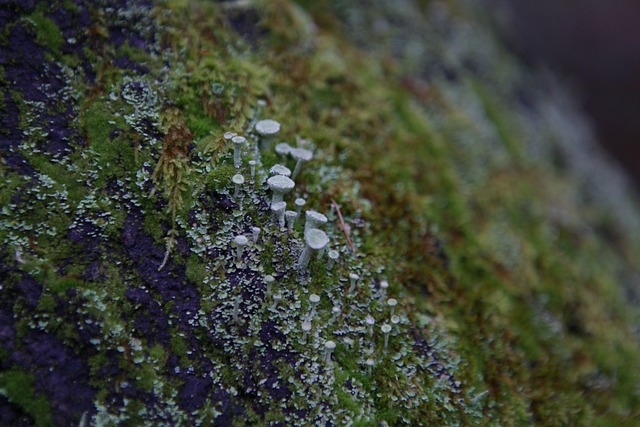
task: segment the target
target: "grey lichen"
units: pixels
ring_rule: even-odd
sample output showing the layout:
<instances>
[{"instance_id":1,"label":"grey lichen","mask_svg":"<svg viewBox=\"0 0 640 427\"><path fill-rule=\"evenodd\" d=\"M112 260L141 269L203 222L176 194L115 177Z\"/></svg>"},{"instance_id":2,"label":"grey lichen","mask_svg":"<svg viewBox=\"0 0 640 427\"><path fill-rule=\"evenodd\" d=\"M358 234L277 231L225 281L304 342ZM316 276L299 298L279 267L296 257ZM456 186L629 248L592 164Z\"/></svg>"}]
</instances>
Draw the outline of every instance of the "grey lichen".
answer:
<instances>
[{"instance_id":1,"label":"grey lichen","mask_svg":"<svg viewBox=\"0 0 640 427\"><path fill-rule=\"evenodd\" d=\"M273 193L271 201L272 205L279 202L282 202L284 195L291 191L295 185L294 181L283 175L274 175L267 180L267 184Z\"/></svg>"},{"instance_id":2,"label":"grey lichen","mask_svg":"<svg viewBox=\"0 0 640 427\"><path fill-rule=\"evenodd\" d=\"M305 270L311 258L313 251L317 251L325 247L329 243L329 239L323 231L316 229L308 229L304 233L305 246L296 264L296 268L299 270Z\"/></svg>"}]
</instances>

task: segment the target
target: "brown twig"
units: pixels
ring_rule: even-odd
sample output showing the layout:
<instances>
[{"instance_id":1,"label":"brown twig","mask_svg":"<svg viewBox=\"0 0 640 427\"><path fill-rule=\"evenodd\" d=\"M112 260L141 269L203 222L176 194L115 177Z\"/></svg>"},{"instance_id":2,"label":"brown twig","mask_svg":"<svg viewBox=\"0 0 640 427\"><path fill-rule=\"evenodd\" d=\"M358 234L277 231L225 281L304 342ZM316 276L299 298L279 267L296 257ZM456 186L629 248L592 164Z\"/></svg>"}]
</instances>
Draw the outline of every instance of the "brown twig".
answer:
<instances>
[{"instance_id":1,"label":"brown twig","mask_svg":"<svg viewBox=\"0 0 640 427\"><path fill-rule=\"evenodd\" d=\"M331 203L334 208L336 209L340 222L341 227L345 234L347 241L348 244L355 256L356 252L355 249L349 235L349 231L347 229L339 207L336 202L332 199L331 198Z\"/></svg>"}]
</instances>

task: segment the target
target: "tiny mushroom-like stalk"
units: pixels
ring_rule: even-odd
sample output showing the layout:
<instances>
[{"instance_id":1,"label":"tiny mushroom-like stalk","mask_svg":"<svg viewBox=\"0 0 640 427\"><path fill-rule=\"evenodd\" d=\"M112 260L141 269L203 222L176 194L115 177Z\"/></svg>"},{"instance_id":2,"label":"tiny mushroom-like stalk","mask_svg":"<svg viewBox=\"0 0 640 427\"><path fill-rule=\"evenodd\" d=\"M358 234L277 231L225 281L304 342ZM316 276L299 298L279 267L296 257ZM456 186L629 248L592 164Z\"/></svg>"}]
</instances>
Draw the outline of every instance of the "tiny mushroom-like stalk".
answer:
<instances>
[{"instance_id":1,"label":"tiny mushroom-like stalk","mask_svg":"<svg viewBox=\"0 0 640 427\"><path fill-rule=\"evenodd\" d=\"M348 291L349 296L350 295L355 291L358 281L360 278L360 276L354 273L350 273L349 275L350 281L350 287Z\"/></svg>"},{"instance_id":2,"label":"tiny mushroom-like stalk","mask_svg":"<svg viewBox=\"0 0 640 427\"><path fill-rule=\"evenodd\" d=\"M234 132L225 132L223 136L224 139L226 144L227 148L230 148L230 144L233 137L237 136L238 135Z\"/></svg>"},{"instance_id":3,"label":"tiny mushroom-like stalk","mask_svg":"<svg viewBox=\"0 0 640 427\"><path fill-rule=\"evenodd\" d=\"M308 320L304 320L301 325L301 328L303 332L302 343L306 342L306 338L309 332L311 331L312 327L312 323Z\"/></svg>"},{"instance_id":4,"label":"tiny mushroom-like stalk","mask_svg":"<svg viewBox=\"0 0 640 427\"><path fill-rule=\"evenodd\" d=\"M329 243L329 239L323 231L316 229L312 229L304 232L304 236L306 245L298 260L296 264L296 268L300 270L304 270L307 266L311 257L313 251L322 249Z\"/></svg>"},{"instance_id":5,"label":"tiny mushroom-like stalk","mask_svg":"<svg viewBox=\"0 0 640 427\"><path fill-rule=\"evenodd\" d=\"M291 179L285 176L281 175L276 175L271 177L267 180L267 184L273 193L271 204L277 203L282 201L285 194L289 192L294 188L295 184Z\"/></svg>"},{"instance_id":6,"label":"tiny mushroom-like stalk","mask_svg":"<svg viewBox=\"0 0 640 427\"><path fill-rule=\"evenodd\" d=\"M396 299L392 298L391 298L389 299L388 299L387 303L390 308L390 315L393 316L394 314L395 308L398 302Z\"/></svg>"},{"instance_id":7,"label":"tiny mushroom-like stalk","mask_svg":"<svg viewBox=\"0 0 640 427\"><path fill-rule=\"evenodd\" d=\"M386 293L389 286L388 282L385 280L384 280L380 282L380 295L383 300L386 298Z\"/></svg>"},{"instance_id":8,"label":"tiny mushroom-like stalk","mask_svg":"<svg viewBox=\"0 0 640 427\"><path fill-rule=\"evenodd\" d=\"M280 164L274 164L270 169L270 174L275 175L280 175L288 177L292 176L291 175L291 170L285 166Z\"/></svg>"},{"instance_id":9,"label":"tiny mushroom-like stalk","mask_svg":"<svg viewBox=\"0 0 640 427\"><path fill-rule=\"evenodd\" d=\"M304 206L306 202L305 199L301 198L297 198L294 202L296 212L299 214L300 214L302 209Z\"/></svg>"},{"instance_id":10,"label":"tiny mushroom-like stalk","mask_svg":"<svg viewBox=\"0 0 640 427\"><path fill-rule=\"evenodd\" d=\"M375 363L374 359L370 358L368 358L365 362L367 366L367 369L368 375L371 375L372 371L372 367L376 364Z\"/></svg>"},{"instance_id":11,"label":"tiny mushroom-like stalk","mask_svg":"<svg viewBox=\"0 0 640 427\"><path fill-rule=\"evenodd\" d=\"M298 213L294 211L287 210L284 214L288 230L292 230L295 224L295 222L298 216Z\"/></svg>"},{"instance_id":12,"label":"tiny mushroom-like stalk","mask_svg":"<svg viewBox=\"0 0 640 427\"><path fill-rule=\"evenodd\" d=\"M295 179L299 174L303 164L309 161L313 158L313 152L309 150L302 148L295 148L290 151L291 156L296 160L296 164L292 175L292 179Z\"/></svg>"},{"instance_id":13,"label":"tiny mushroom-like stalk","mask_svg":"<svg viewBox=\"0 0 640 427\"><path fill-rule=\"evenodd\" d=\"M234 200L237 199L240 193L240 188L243 183L244 185L244 179L243 175L239 174L237 174L232 177L232 181L235 185L235 188L233 198Z\"/></svg>"},{"instance_id":14,"label":"tiny mushroom-like stalk","mask_svg":"<svg viewBox=\"0 0 640 427\"><path fill-rule=\"evenodd\" d=\"M82 415L79 422L78 427L86 427L88 426L87 415L88 415L87 411L83 411Z\"/></svg>"},{"instance_id":15,"label":"tiny mushroom-like stalk","mask_svg":"<svg viewBox=\"0 0 640 427\"><path fill-rule=\"evenodd\" d=\"M332 307L332 312L333 316L331 320L333 322L335 322L337 320L341 313L341 309L338 305Z\"/></svg>"},{"instance_id":16,"label":"tiny mushroom-like stalk","mask_svg":"<svg viewBox=\"0 0 640 427\"><path fill-rule=\"evenodd\" d=\"M339 256L339 252L335 250L331 250L329 251L328 252L328 257L327 268L328 270L332 269L336 261L338 260Z\"/></svg>"},{"instance_id":17,"label":"tiny mushroom-like stalk","mask_svg":"<svg viewBox=\"0 0 640 427\"><path fill-rule=\"evenodd\" d=\"M400 321L400 320L399 316L395 315L391 316L391 320L390 318L392 324L394 324L394 325L399 323Z\"/></svg>"},{"instance_id":18,"label":"tiny mushroom-like stalk","mask_svg":"<svg viewBox=\"0 0 640 427\"><path fill-rule=\"evenodd\" d=\"M283 162L285 158L288 154L289 154L292 149L292 148L288 143L284 142L281 142L275 145L275 151L278 155Z\"/></svg>"},{"instance_id":19,"label":"tiny mushroom-like stalk","mask_svg":"<svg viewBox=\"0 0 640 427\"><path fill-rule=\"evenodd\" d=\"M375 319L370 315L368 315L365 319L365 323L367 324L368 328L369 335L372 336L373 334L373 327L375 323Z\"/></svg>"},{"instance_id":20,"label":"tiny mushroom-like stalk","mask_svg":"<svg viewBox=\"0 0 640 427\"><path fill-rule=\"evenodd\" d=\"M381 327L382 332L383 332L385 337L384 340L384 348L386 354L388 347L389 334L391 331L392 327L388 324L383 324Z\"/></svg>"},{"instance_id":21,"label":"tiny mushroom-like stalk","mask_svg":"<svg viewBox=\"0 0 640 427\"><path fill-rule=\"evenodd\" d=\"M315 294L311 294L309 297L310 307L310 311L308 315L307 316L308 319L312 319L315 315L317 307L321 299L319 295Z\"/></svg>"},{"instance_id":22,"label":"tiny mushroom-like stalk","mask_svg":"<svg viewBox=\"0 0 640 427\"><path fill-rule=\"evenodd\" d=\"M274 120L267 119L265 120L261 120L256 123L255 128L256 132L260 135L260 148L263 150L268 150L270 145L271 140L273 139L274 135L278 133L280 129L280 123Z\"/></svg>"},{"instance_id":23,"label":"tiny mushroom-like stalk","mask_svg":"<svg viewBox=\"0 0 640 427\"><path fill-rule=\"evenodd\" d=\"M241 166L242 160L241 151L242 145L246 142L246 138L242 136L233 136L232 140L234 147L234 165L237 169Z\"/></svg>"},{"instance_id":24,"label":"tiny mushroom-like stalk","mask_svg":"<svg viewBox=\"0 0 640 427\"><path fill-rule=\"evenodd\" d=\"M241 299L241 296L236 296L234 300L234 307L233 316L233 320L235 324L239 324L239 307Z\"/></svg>"},{"instance_id":25,"label":"tiny mushroom-like stalk","mask_svg":"<svg viewBox=\"0 0 640 427\"><path fill-rule=\"evenodd\" d=\"M255 227L255 226L251 228L252 232L252 240L254 244L256 244L259 238L261 231L262 230L258 227Z\"/></svg>"},{"instance_id":26,"label":"tiny mushroom-like stalk","mask_svg":"<svg viewBox=\"0 0 640 427\"><path fill-rule=\"evenodd\" d=\"M255 176L255 170L257 162L256 160L250 160L248 163L250 167L250 173L252 178L256 177Z\"/></svg>"},{"instance_id":27,"label":"tiny mushroom-like stalk","mask_svg":"<svg viewBox=\"0 0 640 427\"><path fill-rule=\"evenodd\" d=\"M248 243L248 239L243 235L239 235L234 238L234 241L237 249L236 254L236 260L239 261L241 260L244 249L247 245Z\"/></svg>"},{"instance_id":28,"label":"tiny mushroom-like stalk","mask_svg":"<svg viewBox=\"0 0 640 427\"><path fill-rule=\"evenodd\" d=\"M276 309L278 305L278 304L282 299L282 295L279 293L272 295L273 304L271 307L272 309Z\"/></svg>"},{"instance_id":29,"label":"tiny mushroom-like stalk","mask_svg":"<svg viewBox=\"0 0 640 427\"><path fill-rule=\"evenodd\" d=\"M270 208L273 214L274 221L280 228L284 228L285 224L285 220L284 216L286 207L286 202L281 201L272 204Z\"/></svg>"},{"instance_id":30,"label":"tiny mushroom-like stalk","mask_svg":"<svg viewBox=\"0 0 640 427\"><path fill-rule=\"evenodd\" d=\"M266 290L265 294L268 298L271 294L272 288L273 283L275 282L275 278L271 275L268 275L264 277L264 281L266 285Z\"/></svg>"},{"instance_id":31,"label":"tiny mushroom-like stalk","mask_svg":"<svg viewBox=\"0 0 640 427\"><path fill-rule=\"evenodd\" d=\"M328 364L332 363L331 362L331 357L334 350L336 346L335 342L331 340L329 340L325 342L325 350L326 348L325 362Z\"/></svg>"},{"instance_id":32,"label":"tiny mushroom-like stalk","mask_svg":"<svg viewBox=\"0 0 640 427\"><path fill-rule=\"evenodd\" d=\"M312 229L319 229L322 225L326 224L328 220L326 216L318 212L311 210L307 210L305 214L305 231Z\"/></svg>"}]
</instances>

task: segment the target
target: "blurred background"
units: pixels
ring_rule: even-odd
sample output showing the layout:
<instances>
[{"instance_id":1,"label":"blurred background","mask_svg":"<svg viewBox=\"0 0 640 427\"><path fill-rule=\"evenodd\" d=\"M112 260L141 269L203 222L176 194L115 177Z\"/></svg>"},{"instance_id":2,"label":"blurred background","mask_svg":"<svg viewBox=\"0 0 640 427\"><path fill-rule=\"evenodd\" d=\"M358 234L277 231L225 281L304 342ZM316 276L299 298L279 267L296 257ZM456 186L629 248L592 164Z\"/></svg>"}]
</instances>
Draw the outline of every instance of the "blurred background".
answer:
<instances>
[{"instance_id":1,"label":"blurred background","mask_svg":"<svg viewBox=\"0 0 640 427\"><path fill-rule=\"evenodd\" d=\"M635 182L636 191L640 192L640 0L485 0L487 6L496 8L502 34L513 49L533 66L545 65L563 75L579 96L587 113L592 117L600 141L629 172Z\"/></svg>"}]
</instances>

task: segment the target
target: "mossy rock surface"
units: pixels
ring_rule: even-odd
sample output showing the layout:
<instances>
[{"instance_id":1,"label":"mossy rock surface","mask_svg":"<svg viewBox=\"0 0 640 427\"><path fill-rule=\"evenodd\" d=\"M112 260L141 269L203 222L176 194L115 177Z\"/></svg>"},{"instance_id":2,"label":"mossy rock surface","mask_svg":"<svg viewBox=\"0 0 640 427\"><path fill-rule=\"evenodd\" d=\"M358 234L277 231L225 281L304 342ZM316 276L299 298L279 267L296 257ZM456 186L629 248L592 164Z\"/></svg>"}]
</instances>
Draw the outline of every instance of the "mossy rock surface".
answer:
<instances>
[{"instance_id":1,"label":"mossy rock surface","mask_svg":"<svg viewBox=\"0 0 640 427\"><path fill-rule=\"evenodd\" d=\"M59 1L10 2L0 8L0 174L0 425L359 425L637 425L640 408L640 269L640 211L624 179L598 150L590 128L566 91L552 76L526 69L495 39L476 3L471 1L187 1ZM272 196L265 181L276 162L295 170L296 160L259 147L280 142L313 151L313 159L302 165L294 189L283 197L292 211L296 197L307 200L294 225L281 227L269 208ZM327 249L313 255L307 268L295 267L305 247L304 220L306 209L326 214ZM262 119L276 119L282 128L272 141L263 141L253 128ZM239 168L234 165L234 145L223 136L228 131L246 137ZM240 253L233 238L245 235L250 243ZM239 172L245 178L237 193L231 178ZM328 261L328 248L340 254L337 262Z\"/></svg>"}]
</instances>

